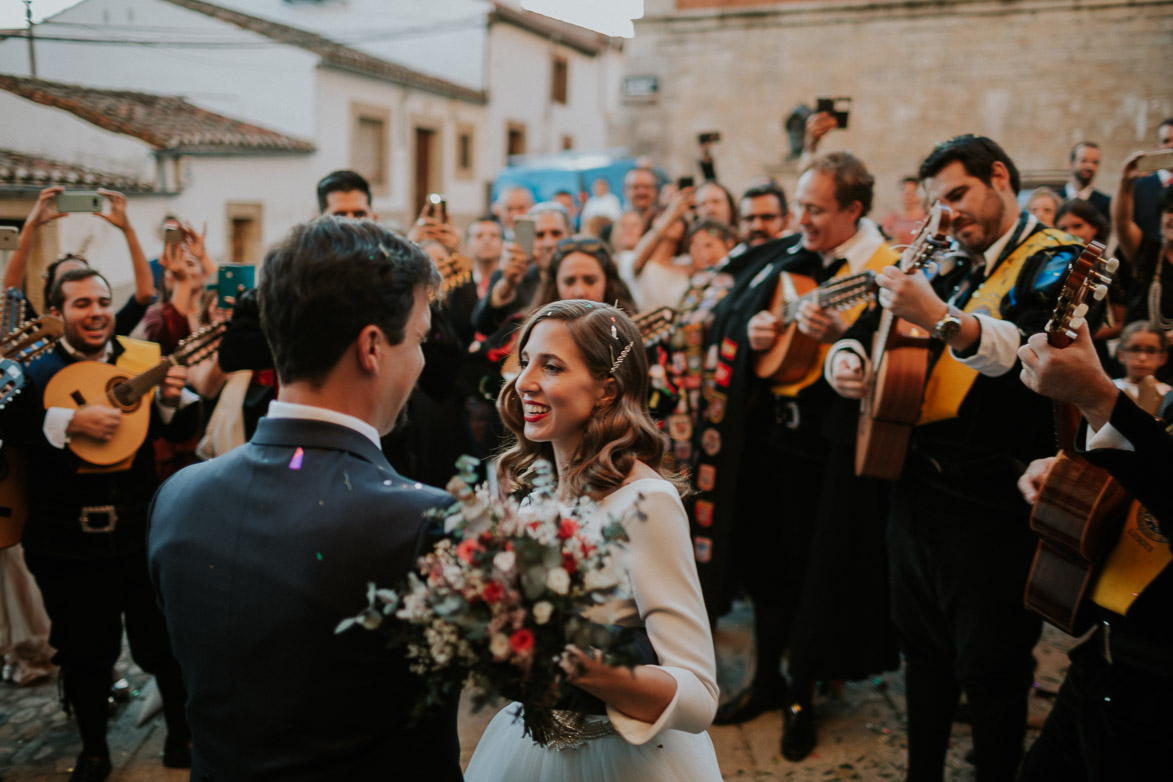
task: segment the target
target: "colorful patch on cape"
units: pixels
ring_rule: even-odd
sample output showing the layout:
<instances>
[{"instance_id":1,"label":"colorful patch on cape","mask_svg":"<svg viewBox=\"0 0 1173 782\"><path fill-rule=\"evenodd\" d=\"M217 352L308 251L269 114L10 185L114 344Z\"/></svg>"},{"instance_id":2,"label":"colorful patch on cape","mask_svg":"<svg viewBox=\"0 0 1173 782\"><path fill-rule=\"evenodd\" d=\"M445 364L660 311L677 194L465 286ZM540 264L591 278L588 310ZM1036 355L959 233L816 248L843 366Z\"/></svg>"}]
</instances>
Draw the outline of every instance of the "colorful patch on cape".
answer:
<instances>
[{"instance_id":1,"label":"colorful patch on cape","mask_svg":"<svg viewBox=\"0 0 1173 782\"><path fill-rule=\"evenodd\" d=\"M706 528L711 526L713 522L713 503L705 500L697 500L695 507L695 517L698 525Z\"/></svg>"},{"instance_id":2,"label":"colorful patch on cape","mask_svg":"<svg viewBox=\"0 0 1173 782\"><path fill-rule=\"evenodd\" d=\"M731 382L732 370L731 366L723 362L719 362L714 377L715 383L719 386L727 388Z\"/></svg>"},{"instance_id":3,"label":"colorful patch on cape","mask_svg":"<svg viewBox=\"0 0 1173 782\"><path fill-rule=\"evenodd\" d=\"M714 424L720 424L723 420L727 407L727 395L713 390L708 396L706 411L706 416L709 421Z\"/></svg>"},{"instance_id":4,"label":"colorful patch on cape","mask_svg":"<svg viewBox=\"0 0 1173 782\"><path fill-rule=\"evenodd\" d=\"M693 433L692 421L690 416L686 414L674 414L669 416L667 420L669 436L675 441L690 441Z\"/></svg>"},{"instance_id":5,"label":"colorful patch on cape","mask_svg":"<svg viewBox=\"0 0 1173 782\"><path fill-rule=\"evenodd\" d=\"M698 467L696 482L698 488L702 491L712 491L715 486L715 475L716 473L715 466L708 464L703 464Z\"/></svg>"},{"instance_id":6,"label":"colorful patch on cape","mask_svg":"<svg viewBox=\"0 0 1173 782\"><path fill-rule=\"evenodd\" d=\"M694 554L695 560L699 563L707 563L711 561L712 557L712 539L705 537L698 536L694 538Z\"/></svg>"},{"instance_id":7,"label":"colorful patch on cape","mask_svg":"<svg viewBox=\"0 0 1173 782\"><path fill-rule=\"evenodd\" d=\"M701 447L706 454L711 457L720 452L721 448L721 437L719 432L713 428L707 428L702 434L701 443Z\"/></svg>"},{"instance_id":8,"label":"colorful patch on cape","mask_svg":"<svg viewBox=\"0 0 1173 782\"><path fill-rule=\"evenodd\" d=\"M732 362L736 357L738 350L738 344L733 340L729 338L723 338L720 348L720 356L727 361Z\"/></svg>"}]
</instances>

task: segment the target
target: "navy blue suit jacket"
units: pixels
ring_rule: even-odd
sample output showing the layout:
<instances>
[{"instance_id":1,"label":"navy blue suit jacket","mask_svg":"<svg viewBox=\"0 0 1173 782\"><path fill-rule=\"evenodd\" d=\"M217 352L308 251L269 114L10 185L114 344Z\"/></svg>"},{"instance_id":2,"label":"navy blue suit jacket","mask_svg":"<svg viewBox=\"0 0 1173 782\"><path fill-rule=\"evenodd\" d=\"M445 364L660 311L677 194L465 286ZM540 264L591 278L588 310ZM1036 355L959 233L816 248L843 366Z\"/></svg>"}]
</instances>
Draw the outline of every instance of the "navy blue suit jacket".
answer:
<instances>
[{"instance_id":1,"label":"navy blue suit jacket","mask_svg":"<svg viewBox=\"0 0 1173 782\"><path fill-rule=\"evenodd\" d=\"M398 476L372 442L354 430L327 422L265 418L249 443L219 458L183 469L161 487L150 509L149 564L188 692L187 711L194 740L192 780L461 780L455 703L409 728L409 716L421 686L400 652L387 650L382 634L355 628L335 636L335 625L365 607L368 581L390 588L405 578L434 527L421 514L451 501L446 494ZM300 467L293 456L301 448Z\"/></svg>"},{"instance_id":2,"label":"navy blue suit jacket","mask_svg":"<svg viewBox=\"0 0 1173 782\"><path fill-rule=\"evenodd\" d=\"M1151 237L1157 242L1161 242L1160 223L1160 215L1158 202L1162 188L1161 181L1158 173L1154 172L1135 181L1134 188L1134 221L1144 234Z\"/></svg>"}]
</instances>

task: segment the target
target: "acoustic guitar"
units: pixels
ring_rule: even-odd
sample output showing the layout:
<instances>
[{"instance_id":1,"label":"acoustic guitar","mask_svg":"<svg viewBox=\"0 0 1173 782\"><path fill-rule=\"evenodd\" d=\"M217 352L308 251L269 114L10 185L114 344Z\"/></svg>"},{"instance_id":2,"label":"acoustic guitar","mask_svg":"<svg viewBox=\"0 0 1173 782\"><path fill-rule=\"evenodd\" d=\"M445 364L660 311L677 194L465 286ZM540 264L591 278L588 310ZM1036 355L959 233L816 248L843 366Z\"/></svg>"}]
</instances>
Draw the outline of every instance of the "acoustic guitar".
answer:
<instances>
[{"instance_id":1,"label":"acoustic guitar","mask_svg":"<svg viewBox=\"0 0 1173 782\"><path fill-rule=\"evenodd\" d=\"M121 421L112 438L106 441L85 437L73 437L68 446L78 457L91 464L101 466L116 465L132 457L145 440L150 422L150 400L141 398L161 383L169 369L174 366L189 366L209 358L216 349L227 324L220 323L201 329L180 343L175 353L162 359L157 366L136 376L127 376L126 370L114 365L96 361L81 361L68 365L56 373L45 386L44 406L77 409L88 404L105 404L123 411Z\"/></svg>"},{"instance_id":2,"label":"acoustic guitar","mask_svg":"<svg viewBox=\"0 0 1173 782\"><path fill-rule=\"evenodd\" d=\"M1071 635L1080 635L1087 625L1080 610L1094 582L1098 567L1110 552L1120 534L1132 498L1109 474L1075 454L1074 441L1079 415L1070 405L1056 403L1056 428L1060 450L1041 487L1031 512L1030 527L1040 538L1024 592L1024 606ZM1088 311L1087 296L1102 299L1119 262L1115 259L1103 260L1104 245L1093 241L1070 266L1062 293L1046 329L1048 344L1063 349L1073 342L1076 330Z\"/></svg>"},{"instance_id":3,"label":"acoustic guitar","mask_svg":"<svg viewBox=\"0 0 1173 782\"><path fill-rule=\"evenodd\" d=\"M21 391L26 383L22 365L52 348L63 334L63 324L60 319L50 316L42 316L30 322L24 320L25 300L17 289L9 288L0 307L0 326L3 330L0 343L0 409ZM25 464L21 452L5 444L0 450L0 548L7 548L20 541L27 518L27 502L25 480Z\"/></svg>"},{"instance_id":4,"label":"acoustic guitar","mask_svg":"<svg viewBox=\"0 0 1173 782\"><path fill-rule=\"evenodd\" d=\"M879 327L874 337L871 358L874 376L871 390L861 401L856 444L855 471L856 475L895 480L902 471L911 431L920 414L928 368L930 334L907 321L897 318L886 307L882 313ZM950 248L948 233L953 211L939 202L934 204L924 226L911 244L902 253L898 266L906 274L918 273Z\"/></svg>"},{"instance_id":5,"label":"acoustic guitar","mask_svg":"<svg viewBox=\"0 0 1173 782\"><path fill-rule=\"evenodd\" d=\"M804 302L810 301L823 309L843 310L866 298L874 289L874 271L863 271L828 280L817 286L812 278L781 271L769 308L778 322L779 334L772 347L755 356L754 370L757 377L770 379L776 383L794 382L805 376L818 356L820 342L804 334L798 329L797 318L799 310Z\"/></svg>"}]
</instances>

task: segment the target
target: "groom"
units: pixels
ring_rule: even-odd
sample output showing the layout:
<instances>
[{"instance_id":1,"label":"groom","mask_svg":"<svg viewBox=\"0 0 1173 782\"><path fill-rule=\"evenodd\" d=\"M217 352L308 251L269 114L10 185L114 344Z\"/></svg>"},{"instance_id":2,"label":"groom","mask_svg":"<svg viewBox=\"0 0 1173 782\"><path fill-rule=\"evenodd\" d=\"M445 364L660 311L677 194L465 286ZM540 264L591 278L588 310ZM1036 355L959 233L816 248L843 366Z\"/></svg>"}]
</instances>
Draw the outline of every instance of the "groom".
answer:
<instances>
[{"instance_id":1,"label":"groom","mask_svg":"<svg viewBox=\"0 0 1173 782\"><path fill-rule=\"evenodd\" d=\"M335 636L337 622L365 606L367 582L392 587L411 570L431 531L421 514L451 499L439 491L404 479L391 468L379 449L380 436L391 431L423 367L421 346L430 328L428 297L440 280L426 253L371 222L325 217L299 226L266 256L258 292L262 326L274 356L281 390L249 443L223 456L179 472L160 489L151 508L150 567L189 695L187 709L193 737L192 780L461 780L455 702L414 724L408 718L421 687L402 656L388 651L382 634L354 631Z\"/></svg>"}]
</instances>

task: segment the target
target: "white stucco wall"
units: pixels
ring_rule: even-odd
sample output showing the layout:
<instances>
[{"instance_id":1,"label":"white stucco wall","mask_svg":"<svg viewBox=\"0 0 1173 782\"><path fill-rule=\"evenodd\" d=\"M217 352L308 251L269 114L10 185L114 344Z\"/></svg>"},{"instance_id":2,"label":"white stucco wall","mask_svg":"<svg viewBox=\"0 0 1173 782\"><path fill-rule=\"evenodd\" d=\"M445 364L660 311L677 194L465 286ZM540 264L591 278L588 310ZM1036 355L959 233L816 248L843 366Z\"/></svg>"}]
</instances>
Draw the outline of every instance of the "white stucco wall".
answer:
<instances>
[{"instance_id":1,"label":"white stucco wall","mask_svg":"<svg viewBox=\"0 0 1173 782\"><path fill-rule=\"evenodd\" d=\"M208 48L170 48L164 45L88 44L40 40L35 43L38 78L115 89L131 89L167 95L182 95L192 103L212 111L302 138L311 138L315 130L311 101L317 55L282 44L200 14L156 0L86 0L54 17L53 23L37 28L46 35L113 38L155 42L173 40L201 42ZM0 40L0 72L25 76L30 75L26 39Z\"/></svg>"}]
</instances>

